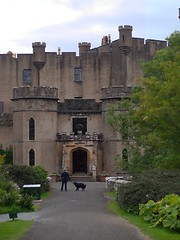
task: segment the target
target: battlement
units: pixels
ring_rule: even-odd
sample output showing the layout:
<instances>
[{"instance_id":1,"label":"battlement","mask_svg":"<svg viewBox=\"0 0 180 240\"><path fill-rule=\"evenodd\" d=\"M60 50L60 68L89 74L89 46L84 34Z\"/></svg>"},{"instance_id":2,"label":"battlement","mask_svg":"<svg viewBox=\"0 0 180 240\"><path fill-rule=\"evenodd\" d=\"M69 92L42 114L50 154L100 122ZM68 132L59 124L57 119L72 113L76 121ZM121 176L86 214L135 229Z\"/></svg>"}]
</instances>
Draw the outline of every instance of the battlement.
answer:
<instances>
[{"instance_id":1,"label":"battlement","mask_svg":"<svg viewBox=\"0 0 180 240\"><path fill-rule=\"evenodd\" d=\"M133 27L129 25L126 25L122 26L122 25L118 27L118 29L119 31L124 30L131 30L132 32L133 28Z\"/></svg>"},{"instance_id":2,"label":"battlement","mask_svg":"<svg viewBox=\"0 0 180 240\"><path fill-rule=\"evenodd\" d=\"M11 100L24 99L37 99L35 98L44 99L52 99L57 100L58 98L58 89L53 87L34 87L33 89L29 87L16 87L18 88L13 88L13 99Z\"/></svg>"},{"instance_id":3,"label":"battlement","mask_svg":"<svg viewBox=\"0 0 180 240\"><path fill-rule=\"evenodd\" d=\"M32 47L46 47L46 43L44 42L34 42L33 44L32 42Z\"/></svg>"},{"instance_id":4,"label":"battlement","mask_svg":"<svg viewBox=\"0 0 180 240\"><path fill-rule=\"evenodd\" d=\"M91 43L85 42L81 42L83 43L79 43L78 46L81 47L91 47Z\"/></svg>"}]
</instances>

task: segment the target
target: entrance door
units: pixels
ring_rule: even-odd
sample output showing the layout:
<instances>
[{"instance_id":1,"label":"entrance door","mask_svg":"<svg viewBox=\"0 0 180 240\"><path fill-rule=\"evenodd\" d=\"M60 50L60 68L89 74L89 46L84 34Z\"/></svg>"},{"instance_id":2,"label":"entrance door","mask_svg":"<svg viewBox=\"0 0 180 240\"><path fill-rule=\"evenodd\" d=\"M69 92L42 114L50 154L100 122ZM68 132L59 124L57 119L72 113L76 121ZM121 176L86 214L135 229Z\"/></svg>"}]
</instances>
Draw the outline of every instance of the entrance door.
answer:
<instances>
[{"instance_id":1,"label":"entrance door","mask_svg":"<svg viewBox=\"0 0 180 240\"><path fill-rule=\"evenodd\" d=\"M76 173L87 173L87 152L82 150L77 150L73 152L73 174Z\"/></svg>"}]
</instances>

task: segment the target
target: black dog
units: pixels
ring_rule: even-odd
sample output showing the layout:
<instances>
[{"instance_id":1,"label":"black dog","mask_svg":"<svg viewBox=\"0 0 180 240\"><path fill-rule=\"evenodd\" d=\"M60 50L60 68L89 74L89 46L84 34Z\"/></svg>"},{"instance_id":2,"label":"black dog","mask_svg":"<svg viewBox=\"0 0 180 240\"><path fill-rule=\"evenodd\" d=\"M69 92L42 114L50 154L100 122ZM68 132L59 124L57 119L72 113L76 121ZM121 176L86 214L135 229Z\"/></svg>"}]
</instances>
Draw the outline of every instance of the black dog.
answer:
<instances>
[{"instance_id":1,"label":"black dog","mask_svg":"<svg viewBox=\"0 0 180 240\"><path fill-rule=\"evenodd\" d=\"M80 188L84 191L86 187L87 186L83 183L73 182L73 183L76 188L77 189L74 191L79 191L79 187Z\"/></svg>"}]
</instances>

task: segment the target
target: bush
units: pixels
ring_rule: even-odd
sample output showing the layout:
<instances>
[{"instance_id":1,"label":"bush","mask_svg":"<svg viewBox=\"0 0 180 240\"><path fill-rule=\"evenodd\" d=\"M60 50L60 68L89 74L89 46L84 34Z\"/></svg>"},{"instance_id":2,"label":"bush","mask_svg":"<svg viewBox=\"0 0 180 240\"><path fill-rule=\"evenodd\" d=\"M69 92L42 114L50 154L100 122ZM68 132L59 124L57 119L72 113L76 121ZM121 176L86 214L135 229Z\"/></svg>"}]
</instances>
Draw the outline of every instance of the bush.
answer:
<instances>
[{"instance_id":1,"label":"bush","mask_svg":"<svg viewBox=\"0 0 180 240\"><path fill-rule=\"evenodd\" d=\"M152 227L160 226L161 225L166 228L175 229L180 229L180 196L173 194L170 195L166 195L162 200L155 203L153 200L149 200L148 203L144 204L140 204L139 210L140 209L139 215L143 216L144 220L150 222Z\"/></svg>"},{"instance_id":2,"label":"bush","mask_svg":"<svg viewBox=\"0 0 180 240\"><path fill-rule=\"evenodd\" d=\"M139 204L144 204L148 202L148 200L159 201L166 195L171 194L175 194L180 195L180 190L179 186L180 178L180 173L177 171L171 171L165 170L167 171L160 170L156 170L147 172L134 176L133 177L132 182L124 185L121 185L118 189L118 202L121 208L125 209L126 211L138 214L139 212Z\"/></svg>"},{"instance_id":3,"label":"bush","mask_svg":"<svg viewBox=\"0 0 180 240\"><path fill-rule=\"evenodd\" d=\"M18 201L19 197L20 196L16 193L18 192L12 191L8 192L4 191L3 193L2 191L2 194L0 198L0 201L1 205L6 206L10 206L14 204Z\"/></svg>"},{"instance_id":4,"label":"bush","mask_svg":"<svg viewBox=\"0 0 180 240\"><path fill-rule=\"evenodd\" d=\"M44 168L40 166L36 166L30 167L32 166L28 166L20 165L22 166L14 165L4 165L1 167L1 171L5 173L7 178L17 183L20 188L22 189L23 185L28 184L41 184L41 188L42 192L47 191L49 191L49 184L47 180L47 178L48 174L46 170L42 169Z\"/></svg>"},{"instance_id":5,"label":"bush","mask_svg":"<svg viewBox=\"0 0 180 240\"><path fill-rule=\"evenodd\" d=\"M44 192L49 191L50 189L49 182L47 178L48 176L48 172L41 166L33 166L33 169L35 172L38 183L41 184L41 191Z\"/></svg>"},{"instance_id":6,"label":"bush","mask_svg":"<svg viewBox=\"0 0 180 240\"><path fill-rule=\"evenodd\" d=\"M3 206L11 206L11 205L16 203L19 199L19 190L16 185L12 182L8 181L7 180L3 174L0 174L0 205Z\"/></svg>"},{"instance_id":7,"label":"bush","mask_svg":"<svg viewBox=\"0 0 180 240\"><path fill-rule=\"evenodd\" d=\"M19 204L22 209L33 210L33 202L32 204L33 200L33 197L27 194L23 195L22 194L19 202Z\"/></svg>"},{"instance_id":8,"label":"bush","mask_svg":"<svg viewBox=\"0 0 180 240\"><path fill-rule=\"evenodd\" d=\"M20 190L17 185L13 182L6 179L4 175L1 172L0 175L0 212L2 213L14 211L19 212L23 210L33 210L33 205L32 203L33 199L31 196L23 195L20 194Z\"/></svg>"},{"instance_id":9,"label":"bush","mask_svg":"<svg viewBox=\"0 0 180 240\"><path fill-rule=\"evenodd\" d=\"M1 164L13 164L13 150L12 146L9 147L4 150L2 147L2 145L0 145L0 154Z\"/></svg>"},{"instance_id":10,"label":"bush","mask_svg":"<svg viewBox=\"0 0 180 240\"><path fill-rule=\"evenodd\" d=\"M31 184L36 183L36 180L34 174L33 168L29 166L25 166L9 165L5 165L1 167L1 171L3 171L6 175L6 177L13 181L17 183L20 188L22 188L24 184Z\"/></svg>"}]
</instances>

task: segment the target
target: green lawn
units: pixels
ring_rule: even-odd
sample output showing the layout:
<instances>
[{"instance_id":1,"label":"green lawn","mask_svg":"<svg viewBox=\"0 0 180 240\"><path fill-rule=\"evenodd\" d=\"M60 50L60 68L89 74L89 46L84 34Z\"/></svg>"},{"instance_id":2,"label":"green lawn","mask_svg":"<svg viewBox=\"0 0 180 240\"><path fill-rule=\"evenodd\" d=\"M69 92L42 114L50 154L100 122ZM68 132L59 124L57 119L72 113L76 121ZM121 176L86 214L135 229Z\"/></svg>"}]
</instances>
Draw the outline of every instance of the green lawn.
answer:
<instances>
[{"instance_id":1,"label":"green lawn","mask_svg":"<svg viewBox=\"0 0 180 240\"><path fill-rule=\"evenodd\" d=\"M139 216L137 215L133 215L119 208L118 203L115 201L110 201L108 204L108 206L113 212L117 214L121 217L125 219L130 223L138 227L144 234L148 236L153 240L179 240L180 238L180 233L174 232L164 228L153 228ZM112 196L115 193L111 193Z\"/></svg>"},{"instance_id":2,"label":"green lawn","mask_svg":"<svg viewBox=\"0 0 180 240\"><path fill-rule=\"evenodd\" d=\"M0 223L0 239L5 240L19 240L31 227L33 223L33 221L32 220L28 221L18 220L12 220L8 221Z\"/></svg>"},{"instance_id":3,"label":"green lawn","mask_svg":"<svg viewBox=\"0 0 180 240\"><path fill-rule=\"evenodd\" d=\"M12 220L0 223L0 240L19 240L31 227L33 223L32 219L28 221L20 220L17 219L13 221ZM6 213L10 212L10 207L0 207L0 213ZM46 192L42 194L41 198L43 199L47 198L51 196L51 192ZM39 205L35 204L33 209L37 211L39 207Z\"/></svg>"}]
</instances>

